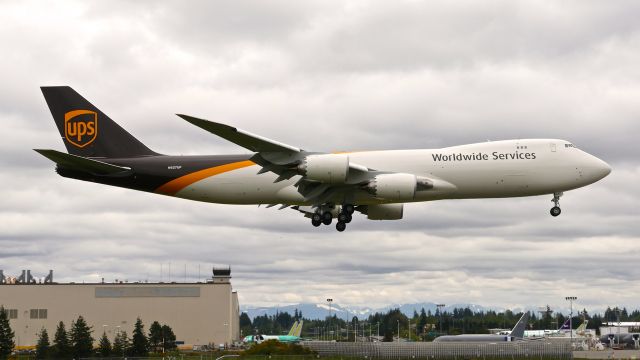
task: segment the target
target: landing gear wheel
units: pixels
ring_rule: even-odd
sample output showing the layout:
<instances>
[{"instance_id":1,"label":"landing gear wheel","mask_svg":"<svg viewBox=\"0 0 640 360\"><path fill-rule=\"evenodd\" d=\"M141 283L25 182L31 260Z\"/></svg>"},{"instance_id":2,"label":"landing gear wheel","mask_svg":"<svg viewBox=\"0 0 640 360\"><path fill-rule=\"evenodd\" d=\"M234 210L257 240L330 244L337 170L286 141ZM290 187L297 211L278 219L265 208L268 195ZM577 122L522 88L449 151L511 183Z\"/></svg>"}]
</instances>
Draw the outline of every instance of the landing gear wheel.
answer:
<instances>
[{"instance_id":1,"label":"landing gear wheel","mask_svg":"<svg viewBox=\"0 0 640 360\"><path fill-rule=\"evenodd\" d=\"M312 220L312 225L315 227L317 227L321 225L322 223L322 221L320 220Z\"/></svg>"},{"instance_id":2,"label":"landing gear wheel","mask_svg":"<svg viewBox=\"0 0 640 360\"><path fill-rule=\"evenodd\" d=\"M319 225L322 221L322 217L321 214L317 213L314 213L312 216L312 222L317 222Z\"/></svg>"},{"instance_id":3,"label":"landing gear wheel","mask_svg":"<svg viewBox=\"0 0 640 360\"><path fill-rule=\"evenodd\" d=\"M338 214L338 221L341 222L345 223L349 222L346 220L351 216L343 212L342 212Z\"/></svg>"},{"instance_id":4,"label":"landing gear wheel","mask_svg":"<svg viewBox=\"0 0 640 360\"><path fill-rule=\"evenodd\" d=\"M333 217L331 213L327 211L322 214L322 223L326 225L330 225L332 221L332 217Z\"/></svg>"},{"instance_id":5,"label":"landing gear wheel","mask_svg":"<svg viewBox=\"0 0 640 360\"><path fill-rule=\"evenodd\" d=\"M350 223L352 220L352 215L348 214L350 215L347 215L345 222L346 223Z\"/></svg>"},{"instance_id":6,"label":"landing gear wheel","mask_svg":"<svg viewBox=\"0 0 640 360\"><path fill-rule=\"evenodd\" d=\"M344 222L340 221L338 221L336 225L336 229L337 231L342 232L346 229L346 224Z\"/></svg>"},{"instance_id":7,"label":"landing gear wheel","mask_svg":"<svg viewBox=\"0 0 640 360\"><path fill-rule=\"evenodd\" d=\"M557 192L553 194L553 197L552 202L554 203L554 207L552 209L551 207L550 213L553 217L557 217L561 212L561 210L559 206L559 201L560 197L564 194L561 192Z\"/></svg>"},{"instance_id":8,"label":"landing gear wheel","mask_svg":"<svg viewBox=\"0 0 640 360\"><path fill-rule=\"evenodd\" d=\"M343 206L343 211L348 214L353 214L355 210L355 209L354 205L350 204L346 204L344 205Z\"/></svg>"}]
</instances>

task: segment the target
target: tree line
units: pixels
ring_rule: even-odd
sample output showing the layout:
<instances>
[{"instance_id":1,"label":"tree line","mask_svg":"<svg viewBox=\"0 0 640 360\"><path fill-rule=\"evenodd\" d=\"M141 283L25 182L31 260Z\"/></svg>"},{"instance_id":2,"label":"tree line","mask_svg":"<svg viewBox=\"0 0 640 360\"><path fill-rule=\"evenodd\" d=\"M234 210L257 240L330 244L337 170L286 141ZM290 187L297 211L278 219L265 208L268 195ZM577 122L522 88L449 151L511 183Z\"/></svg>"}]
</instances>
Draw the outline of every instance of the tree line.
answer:
<instances>
[{"instance_id":1,"label":"tree line","mask_svg":"<svg viewBox=\"0 0 640 360\"><path fill-rule=\"evenodd\" d=\"M125 330L118 331L112 342L104 331L98 342L98 347L94 348L93 330L81 315L76 320L72 321L68 331L64 323L60 321L57 326L52 342L47 331L44 327L39 333L36 348L36 359L77 359L83 357L101 356L102 357L119 356L146 357L151 352L159 353L171 351L177 349L176 337L172 329L167 325L162 325L156 320L150 326L148 336L144 331L144 326L141 319L137 318L131 338L130 338ZM15 346L15 334L11 328L7 313L4 308L0 306L0 359L5 359L11 354Z\"/></svg>"},{"instance_id":2,"label":"tree line","mask_svg":"<svg viewBox=\"0 0 640 360\"><path fill-rule=\"evenodd\" d=\"M491 329L511 329L524 313L508 310L501 312L492 310L474 311L467 307L442 311L438 309L434 312L422 308L419 312L415 310L411 316L407 316L398 309L392 309L384 313L378 312L361 319L355 316L350 319L339 318L334 314L324 319L307 319L296 309L293 316L287 312L279 312L274 315L263 315L255 317L252 321L246 313L240 315L240 327L244 336L257 333L266 334L286 334L296 320L304 319L302 338L321 338L342 341L354 341L355 336L361 337L370 335L383 337L385 341L391 341L398 336L398 327L401 337L416 340L428 341L442 334L489 333ZM574 311L572 321L574 329L585 320L588 320L588 329L597 329L607 322L622 321L640 321L640 310L629 311L625 308L608 308L601 314L589 314L586 309ZM557 329L569 318L561 313L554 313L547 305L546 309L536 312L529 312L528 330Z\"/></svg>"}]
</instances>

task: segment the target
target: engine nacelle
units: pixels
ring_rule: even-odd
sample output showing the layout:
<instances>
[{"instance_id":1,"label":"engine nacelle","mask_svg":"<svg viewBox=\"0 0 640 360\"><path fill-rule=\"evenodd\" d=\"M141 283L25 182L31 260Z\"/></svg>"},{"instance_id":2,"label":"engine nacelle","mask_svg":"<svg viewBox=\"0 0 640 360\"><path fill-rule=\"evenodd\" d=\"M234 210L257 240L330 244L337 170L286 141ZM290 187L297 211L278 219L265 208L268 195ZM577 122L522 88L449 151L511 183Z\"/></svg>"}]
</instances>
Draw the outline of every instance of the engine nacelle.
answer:
<instances>
[{"instance_id":1,"label":"engine nacelle","mask_svg":"<svg viewBox=\"0 0 640 360\"><path fill-rule=\"evenodd\" d=\"M418 179L415 175L403 173L397 173L393 174L385 174L377 176L367 184L366 189L375 196L382 199L393 201L410 201L414 199L418 183Z\"/></svg>"},{"instance_id":2,"label":"engine nacelle","mask_svg":"<svg viewBox=\"0 0 640 360\"><path fill-rule=\"evenodd\" d=\"M349 171L349 157L345 154L323 154L321 155L312 155L308 156L304 159L303 163L298 166L298 170L309 179L330 184L338 184L345 183L347 179Z\"/></svg>"},{"instance_id":3,"label":"engine nacelle","mask_svg":"<svg viewBox=\"0 0 640 360\"><path fill-rule=\"evenodd\" d=\"M371 205L367 206L367 215L368 219L373 220L398 220L402 219L403 215L403 204L382 204L378 205Z\"/></svg>"}]
</instances>

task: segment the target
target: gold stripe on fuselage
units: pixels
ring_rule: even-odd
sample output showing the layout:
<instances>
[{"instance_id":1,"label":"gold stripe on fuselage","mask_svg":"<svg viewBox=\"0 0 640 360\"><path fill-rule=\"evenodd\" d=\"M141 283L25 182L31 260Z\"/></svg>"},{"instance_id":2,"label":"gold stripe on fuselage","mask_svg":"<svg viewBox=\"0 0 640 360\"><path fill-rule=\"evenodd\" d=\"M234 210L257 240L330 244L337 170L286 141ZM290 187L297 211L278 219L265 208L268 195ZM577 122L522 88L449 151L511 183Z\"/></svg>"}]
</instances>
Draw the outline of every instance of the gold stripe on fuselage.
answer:
<instances>
[{"instance_id":1,"label":"gold stripe on fuselage","mask_svg":"<svg viewBox=\"0 0 640 360\"><path fill-rule=\"evenodd\" d=\"M212 176L254 165L256 164L248 159L244 161L236 162L209 168L193 172L170 181L159 187L154 191L157 193L173 196L181 190L190 185L196 182Z\"/></svg>"}]
</instances>

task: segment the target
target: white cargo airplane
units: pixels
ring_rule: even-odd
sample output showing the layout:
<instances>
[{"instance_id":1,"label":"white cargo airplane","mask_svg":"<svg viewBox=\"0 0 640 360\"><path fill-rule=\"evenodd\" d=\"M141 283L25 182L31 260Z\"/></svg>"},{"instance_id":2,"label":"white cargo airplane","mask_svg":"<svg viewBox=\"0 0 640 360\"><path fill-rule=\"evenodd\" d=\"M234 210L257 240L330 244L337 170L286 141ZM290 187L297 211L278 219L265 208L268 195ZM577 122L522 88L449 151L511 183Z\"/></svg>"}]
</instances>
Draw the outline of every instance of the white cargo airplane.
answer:
<instances>
[{"instance_id":1,"label":"white cargo airplane","mask_svg":"<svg viewBox=\"0 0 640 360\"><path fill-rule=\"evenodd\" d=\"M72 89L64 86L41 88L69 154L53 150L35 150L57 164L57 171L61 176L206 202L232 204L281 205L280 209L291 206L308 216L314 226L328 225L337 217L337 231L344 231L356 210L373 220L397 220L403 218L403 203L451 199L498 198L552 194L554 205L550 210L552 217L560 214L559 200L564 192L591 184L607 176L612 170L607 163L579 149L568 141L553 139L529 139L494 141L436 149L369 151L342 153L325 153L308 151L226 125L185 115L177 115L190 123L249 150L251 154L241 155L174 156L158 154L144 145Z\"/></svg>"}]
</instances>

